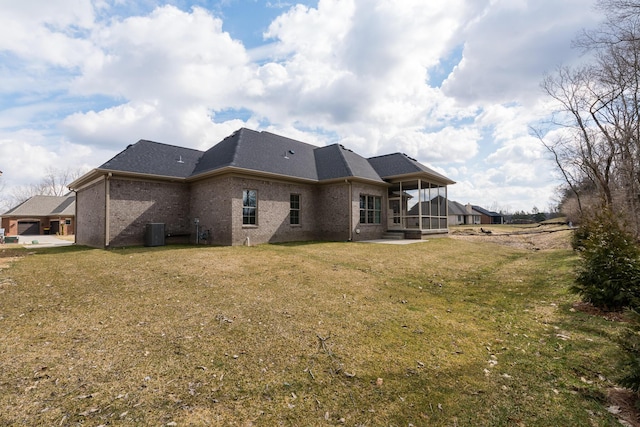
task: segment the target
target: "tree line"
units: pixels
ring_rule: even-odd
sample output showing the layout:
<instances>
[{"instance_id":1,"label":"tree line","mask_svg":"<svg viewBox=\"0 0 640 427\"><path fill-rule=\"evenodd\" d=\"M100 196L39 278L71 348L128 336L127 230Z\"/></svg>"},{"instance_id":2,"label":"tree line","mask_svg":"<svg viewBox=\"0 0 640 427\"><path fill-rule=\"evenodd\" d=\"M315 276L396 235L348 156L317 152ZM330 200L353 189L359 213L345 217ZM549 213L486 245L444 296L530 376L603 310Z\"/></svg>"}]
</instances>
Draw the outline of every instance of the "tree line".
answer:
<instances>
[{"instance_id":1,"label":"tree line","mask_svg":"<svg viewBox=\"0 0 640 427\"><path fill-rule=\"evenodd\" d=\"M69 192L68 184L82 175L82 171L78 169L49 167L39 182L30 184L13 187L7 192L5 182L0 182L0 208L2 208L2 212L19 205L35 195L58 196L63 196Z\"/></svg>"},{"instance_id":2,"label":"tree line","mask_svg":"<svg viewBox=\"0 0 640 427\"><path fill-rule=\"evenodd\" d=\"M640 126L640 0L601 0L597 4L605 19L598 28L584 31L575 41L575 48L582 50L588 60L582 65L561 67L543 79L542 86L555 105L550 126L546 133L538 129L536 133L551 155L564 182L560 196L560 208L571 221L580 224L573 235L572 246L579 255L575 283L571 289L585 301L602 310L627 310L629 321L627 332L619 338L620 383L640 392L640 285Z\"/></svg>"},{"instance_id":3,"label":"tree line","mask_svg":"<svg viewBox=\"0 0 640 427\"><path fill-rule=\"evenodd\" d=\"M555 103L550 131L545 134L538 130L538 135L551 154L565 182L561 197L562 211L575 221L605 209L620 215L628 228L636 237L640 236L640 0L600 0L597 5L606 18L599 28L584 31L573 44L591 59L580 66L563 66L544 78L541 86Z\"/></svg>"}]
</instances>

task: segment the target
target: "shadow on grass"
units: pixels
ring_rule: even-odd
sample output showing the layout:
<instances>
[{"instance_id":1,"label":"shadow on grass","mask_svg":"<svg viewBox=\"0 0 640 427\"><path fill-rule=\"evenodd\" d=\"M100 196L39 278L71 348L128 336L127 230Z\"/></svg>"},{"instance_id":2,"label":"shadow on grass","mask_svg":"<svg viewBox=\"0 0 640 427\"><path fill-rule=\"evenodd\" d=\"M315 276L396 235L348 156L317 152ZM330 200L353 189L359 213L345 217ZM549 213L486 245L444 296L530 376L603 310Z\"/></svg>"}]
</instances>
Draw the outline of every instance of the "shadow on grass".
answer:
<instances>
[{"instance_id":1,"label":"shadow on grass","mask_svg":"<svg viewBox=\"0 0 640 427\"><path fill-rule=\"evenodd\" d=\"M232 246L214 245L177 244L147 247L148 246L133 246L117 247L106 249L105 250L111 253L122 254L153 252L159 252L171 250L191 250L198 249L202 250L219 249L244 248L251 249L255 248L282 247L301 247L325 244L330 243L349 243L347 242L308 241L302 241L298 242L290 242L268 243L253 245L248 247L243 245Z\"/></svg>"},{"instance_id":2,"label":"shadow on grass","mask_svg":"<svg viewBox=\"0 0 640 427\"><path fill-rule=\"evenodd\" d=\"M213 248L217 246L179 245L169 245L153 247L136 246L118 247L105 249L73 244L75 245L44 247L36 247L22 246L10 248L0 248L0 258L20 256L24 256L34 254L68 254L91 251L103 251L107 253L124 254L151 252L159 252L171 250L182 249Z\"/></svg>"},{"instance_id":3,"label":"shadow on grass","mask_svg":"<svg viewBox=\"0 0 640 427\"><path fill-rule=\"evenodd\" d=\"M228 248L232 248L229 246L207 245L183 244L170 244L172 245L154 246L134 246L116 247L104 249L105 252L121 255L128 255L134 253L153 253L169 251L184 250L206 250ZM93 249L92 247L87 249Z\"/></svg>"},{"instance_id":4,"label":"shadow on grass","mask_svg":"<svg viewBox=\"0 0 640 427\"><path fill-rule=\"evenodd\" d=\"M290 247L294 247L309 246L322 244L333 243L351 243L346 241L297 241L293 242L283 242L269 243L269 245L275 246Z\"/></svg>"},{"instance_id":5,"label":"shadow on grass","mask_svg":"<svg viewBox=\"0 0 640 427\"><path fill-rule=\"evenodd\" d=\"M58 246L38 248L29 247L27 246L23 249L29 253L44 254L61 254L83 252L95 249L87 246L68 245L64 246Z\"/></svg>"},{"instance_id":6,"label":"shadow on grass","mask_svg":"<svg viewBox=\"0 0 640 427\"><path fill-rule=\"evenodd\" d=\"M188 244L168 244L160 246L128 246L104 248L98 248L74 244L72 245L48 247L39 247L20 246L4 248L0 247L0 258L26 255L35 253L40 254L63 254L98 250L102 250L109 253L124 255L134 253L150 253L180 250L191 250L198 249L202 250L219 249L229 249L233 247L246 247L240 246L205 245ZM329 243L350 243L348 242L305 241L295 242L267 243L253 246L249 248L264 247L300 247L324 244Z\"/></svg>"}]
</instances>

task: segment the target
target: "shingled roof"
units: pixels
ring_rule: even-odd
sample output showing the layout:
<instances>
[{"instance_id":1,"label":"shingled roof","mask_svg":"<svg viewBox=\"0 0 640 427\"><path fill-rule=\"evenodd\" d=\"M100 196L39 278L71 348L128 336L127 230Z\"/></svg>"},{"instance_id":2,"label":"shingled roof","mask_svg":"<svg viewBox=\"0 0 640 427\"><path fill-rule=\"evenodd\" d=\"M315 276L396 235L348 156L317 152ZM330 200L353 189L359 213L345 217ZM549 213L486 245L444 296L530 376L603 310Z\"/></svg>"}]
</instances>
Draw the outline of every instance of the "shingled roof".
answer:
<instances>
[{"instance_id":1,"label":"shingled roof","mask_svg":"<svg viewBox=\"0 0 640 427\"><path fill-rule=\"evenodd\" d=\"M314 182L319 182L351 178L383 183L385 178L407 174L425 173L445 183L454 182L403 154L398 153L367 159L338 144L320 147L264 131L257 131L241 128L206 151L201 151L143 140L131 145L93 172L116 171L170 178L195 179L226 170L241 170ZM71 184L72 189L86 181L92 176L91 173Z\"/></svg>"},{"instance_id":2,"label":"shingled roof","mask_svg":"<svg viewBox=\"0 0 640 427\"><path fill-rule=\"evenodd\" d=\"M37 195L30 198L24 202L2 214L2 216L23 217L63 216L71 216L75 215L75 197L72 193L65 196L51 196Z\"/></svg>"},{"instance_id":3,"label":"shingled roof","mask_svg":"<svg viewBox=\"0 0 640 427\"><path fill-rule=\"evenodd\" d=\"M405 175L420 173L425 173L434 177L448 184L453 184L454 181L423 165L416 160L403 153L394 153L390 154L384 155L369 158L368 160L379 175L384 179Z\"/></svg>"},{"instance_id":4,"label":"shingled roof","mask_svg":"<svg viewBox=\"0 0 640 427\"><path fill-rule=\"evenodd\" d=\"M473 213L467 211L466 206L458 202L450 200L448 200L448 210L450 215L468 215Z\"/></svg>"},{"instance_id":5,"label":"shingled roof","mask_svg":"<svg viewBox=\"0 0 640 427\"><path fill-rule=\"evenodd\" d=\"M259 132L242 128L205 152L200 159L191 176L195 176L227 167L233 167L246 170L281 175L289 177L317 181L318 177L315 161L314 151L317 147L309 144L267 132Z\"/></svg>"},{"instance_id":6,"label":"shingled roof","mask_svg":"<svg viewBox=\"0 0 640 427\"><path fill-rule=\"evenodd\" d=\"M356 176L374 181L384 182L366 159L339 144L334 144L325 147L315 148L316 167L318 172L318 179L322 181Z\"/></svg>"},{"instance_id":7,"label":"shingled roof","mask_svg":"<svg viewBox=\"0 0 640 427\"><path fill-rule=\"evenodd\" d=\"M171 177L185 178L191 175L197 162L203 153L202 151L165 144L146 140L141 140L136 143L131 145L98 168L101 169Z\"/></svg>"}]
</instances>

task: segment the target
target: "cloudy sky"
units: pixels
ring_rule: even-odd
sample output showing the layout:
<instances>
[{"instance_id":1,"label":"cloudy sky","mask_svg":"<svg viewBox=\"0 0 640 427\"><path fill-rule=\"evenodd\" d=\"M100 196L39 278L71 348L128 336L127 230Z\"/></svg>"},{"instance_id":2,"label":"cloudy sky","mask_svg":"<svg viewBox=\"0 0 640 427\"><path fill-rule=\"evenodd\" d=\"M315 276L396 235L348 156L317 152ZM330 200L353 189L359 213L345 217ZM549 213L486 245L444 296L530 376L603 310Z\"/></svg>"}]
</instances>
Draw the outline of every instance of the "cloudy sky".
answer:
<instances>
[{"instance_id":1,"label":"cloudy sky","mask_svg":"<svg viewBox=\"0 0 640 427\"><path fill-rule=\"evenodd\" d=\"M48 167L91 170L131 144L142 138L205 150L240 127L265 130L317 145L340 143L366 157L401 151L457 181L449 190L451 200L513 211L547 210L559 182L540 142L531 135L530 127L543 122L551 108L539 85L544 75L562 64L572 64L585 59L570 44L581 29L595 26L599 19L591 0L312 0L299 1L227 0L54 0L0 0L0 167L5 194L18 186L39 182Z\"/></svg>"}]
</instances>

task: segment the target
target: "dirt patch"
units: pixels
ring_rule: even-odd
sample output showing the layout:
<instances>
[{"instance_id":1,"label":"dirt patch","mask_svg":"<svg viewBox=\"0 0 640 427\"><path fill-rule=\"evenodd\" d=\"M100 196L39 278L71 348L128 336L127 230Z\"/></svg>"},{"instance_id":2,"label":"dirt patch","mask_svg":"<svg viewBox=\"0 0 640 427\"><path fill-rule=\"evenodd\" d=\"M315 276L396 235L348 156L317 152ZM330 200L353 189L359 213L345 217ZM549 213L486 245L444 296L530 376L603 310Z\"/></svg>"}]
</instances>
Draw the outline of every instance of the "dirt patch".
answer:
<instances>
[{"instance_id":1,"label":"dirt patch","mask_svg":"<svg viewBox=\"0 0 640 427\"><path fill-rule=\"evenodd\" d=\"M591 315L598 316L610 321L623 322L628 321L623 312L619 311L606 311L594 306L591 303L580 301L573 304L572 306L574 310L586 313Z\"/></svg>"},{"instance_id":2,"label":"dirt patch","mask_svg":"<svg viewBox=\"0 0 640 427\"><path fill-rule=\"evenodd\" d=\"M0 251L0 270L8 268L11 264L19 260L27 254L22 247L16 246L8 245L8 247L3 247Z\"/></svg>"},{"instance_id":3,"label":"dirt patch","mask_svg":"<svg viewBox=\"0 0 640 427\"><path fill-rule=\"evenodd\" d=\"M571 249L570 240L572 230L567 227L554 225L552 226L542 226L534 228L521 230L514 229L512 230L502 228L480 227L455 229L450 233L450 237L456 239L471 241L499 244L522 249L535 250Z\"/></svg>"},{"instance_id":4,"label":"dirt patch","mask_svg":"<svg viewBox=\"0 0 640 427\"><path fill-rule=\"evenodd\" d=\"M625 426L640 427L640 413L638 409L638 395L632 391L627 389L615 387L609 390L607 397L607 399L610 405L607 409L609 412L617 416L621 424Z\"/></svg>"},{"instance_id":5,"label":"dirt patch","mask_svg":"<svg viewBox=\"0 0 640 427\"><path fill-rule=\"evenodd\" d=\"M20 257L8 257L4 258L0 258L0 270L8 268L11 264L12 263L20 259Z\"/></svg>"}]
</instances>

